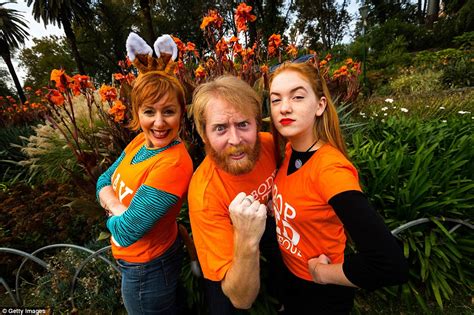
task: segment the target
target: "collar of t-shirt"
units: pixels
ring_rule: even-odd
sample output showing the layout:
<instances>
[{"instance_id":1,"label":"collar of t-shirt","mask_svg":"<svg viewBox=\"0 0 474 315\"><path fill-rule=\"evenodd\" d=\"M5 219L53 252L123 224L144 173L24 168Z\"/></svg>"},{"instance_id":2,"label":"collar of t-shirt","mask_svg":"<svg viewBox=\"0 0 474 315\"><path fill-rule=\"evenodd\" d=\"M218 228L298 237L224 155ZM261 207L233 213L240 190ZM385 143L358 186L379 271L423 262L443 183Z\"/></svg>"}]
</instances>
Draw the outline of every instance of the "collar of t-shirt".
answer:
<instances>
[{"instance_id":1,"label":"collar of t-shirt","mask_svg":"<svg viewBox=\"0 0 474 315\"><path fill-rule=\"evenodd\" d=\"M301 152L297 151L292 148L292 150L287 171L287 175L289 175L295 172L301 168L313 155L317 150L313 151L305 152Z\"/></svg>"}]
</instances>

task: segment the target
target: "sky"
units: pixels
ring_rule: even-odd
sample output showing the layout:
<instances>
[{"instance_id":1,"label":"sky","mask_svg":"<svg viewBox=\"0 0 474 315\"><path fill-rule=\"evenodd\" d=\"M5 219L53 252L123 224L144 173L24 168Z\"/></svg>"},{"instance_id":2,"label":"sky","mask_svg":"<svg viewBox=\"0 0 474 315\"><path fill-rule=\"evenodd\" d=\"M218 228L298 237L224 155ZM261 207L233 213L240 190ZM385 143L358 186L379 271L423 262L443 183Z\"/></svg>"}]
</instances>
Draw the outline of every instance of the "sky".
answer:
<instances>
[{"instance_id":1,"label":"sky","mask_svg":"<svg viewBox=\"0 0 474 315\"><path fill-rule=\"evenodd\" d=\"M50 24L45 28L43 23L39 23L35 21L31 13L31 7L27 6L25 1L19 0L18 3L11 3L4 6L8 8L14 9L22 13L25 18L26 22L29 27L28 31L30 35L29 39L25 43L25 48L31 47L33 43L32 39L52 35L60 36L64 36L64 31L57 26ZM25 69L19 66L18 60L14 58L12 61L15 68L21 84L24 80L26 75ZM354 16L358 14L358 7L361 3L356 3L356 0L349 0L350 3L348 9L349 13ZM0 67L5 68L6 70L6 66L3 60L4 59L0 59ZM355 18L349 29L353 30L355 26ZM348 35L343 41L347 42L351 39ZM12 86L13 84L10 78L8 84Z\"/></svg>"}]
</instances>

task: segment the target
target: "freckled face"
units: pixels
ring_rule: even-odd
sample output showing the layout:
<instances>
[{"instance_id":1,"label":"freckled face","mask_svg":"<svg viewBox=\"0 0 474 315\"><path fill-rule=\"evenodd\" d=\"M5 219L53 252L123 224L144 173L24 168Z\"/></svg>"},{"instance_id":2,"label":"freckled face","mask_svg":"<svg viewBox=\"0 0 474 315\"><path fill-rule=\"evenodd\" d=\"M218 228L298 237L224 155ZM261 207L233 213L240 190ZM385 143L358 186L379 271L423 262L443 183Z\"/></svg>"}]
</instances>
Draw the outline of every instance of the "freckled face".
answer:
<instances>
[{"instance_id":1,"label":"freckled face","mask_svg":"<svg viewBox=\"0 0 474 315\"><path fill-rule=\"evenodd\" d=\"M258 157L260 148L260 142L258 141L257 124L253 115L240 112L233 106L222 99L218 98L212 98L209 103L205 114L206 152L216 163L218 167L229 173L236 175L247 173L252 170Z\"/></svg>"},{"instance_id":2,"label":"freckled face","mask_svg":"<svg viewBox=\"0 0 474 315\"><path fill-rule=\"evenodd\" d=\"M139 122L141 128L145 136L147 148L161 148L167 146L172 141L177 138L180 126L181 114L181 109L175 93L168 93L160 100L153 104L144 103L138 110Z\"/></svg>"},{"instance_id":3,"label":"freckled face","mask_svg":"<svg viewBox=\"0 0 474 315\"><path fill-rule=\"evenodd\" d=\"M309 83L300 75L294 71L283 71L274 78L271 85L270 90L271 113L273 122L280 134L292 141L305 142L303 143L312 142L314 137L313 132L313 127L315 123L315 118L322 115L326 106L326 98L322 96L319 100Z\"/></svg>"}]
</instances>

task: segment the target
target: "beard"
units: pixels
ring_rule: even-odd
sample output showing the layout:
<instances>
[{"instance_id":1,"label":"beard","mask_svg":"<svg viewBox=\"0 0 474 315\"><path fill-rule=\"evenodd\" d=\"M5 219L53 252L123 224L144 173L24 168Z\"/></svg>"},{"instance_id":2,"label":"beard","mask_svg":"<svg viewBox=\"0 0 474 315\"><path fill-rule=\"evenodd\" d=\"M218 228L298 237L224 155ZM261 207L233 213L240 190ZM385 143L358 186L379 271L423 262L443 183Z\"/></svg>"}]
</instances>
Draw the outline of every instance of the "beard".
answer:
<instances>
[{"instance_id":1,"label":"beard","mask_svg":"<svg viewBox=\"0 0 474 315\"><path fill-rule=\"evenodd\" d=\"M219 168L230 174L235 175L240 175L248 173L253 169L259 157L261 147L260 138L257 136L256 142L253 148L249 145L243 145L233 146L224 150L225 151L218 152L212 148L210 144L206 141L205 147L206 153L216 164ZM238 153L242 153L242 152L246 154L242 159L238 160L233 160L231 157L232 154Z\"/></svg>"}]
</instances>

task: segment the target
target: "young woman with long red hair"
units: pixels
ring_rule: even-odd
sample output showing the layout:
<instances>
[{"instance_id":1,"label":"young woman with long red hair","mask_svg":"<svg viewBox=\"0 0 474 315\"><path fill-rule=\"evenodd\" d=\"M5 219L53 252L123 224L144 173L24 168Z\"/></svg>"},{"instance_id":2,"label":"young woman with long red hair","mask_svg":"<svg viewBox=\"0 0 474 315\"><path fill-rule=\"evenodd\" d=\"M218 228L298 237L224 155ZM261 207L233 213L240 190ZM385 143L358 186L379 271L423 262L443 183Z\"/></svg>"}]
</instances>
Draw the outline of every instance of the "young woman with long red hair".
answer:
<instances>
[{"instance_id":1,"label":"young woman with long red hair","mask_svg":"<svg viewBox=\"0 0 474 315\"><path fill-rule=\"evenodd\" d=\"M408 267L401 250L381 218L371 206L360 188L357 170L349 161L336 110L324 81L315 65L310 63L284 63L270 77L270 99L272 120L278 136L283 136L287 141L285 156L274 182L272 195L279 245L286 267L287 278L284 305L288 314L348 314L353 306L355 287L374 289L383 286L399 284L407 281ZM351 236L357 250L356 254L346 255L346 232Z\"/></svg>"}]
</instances>

